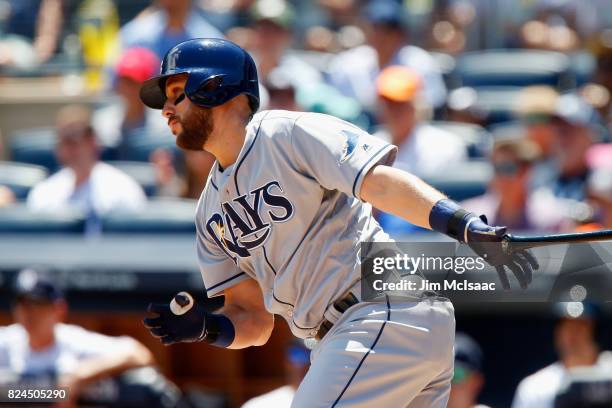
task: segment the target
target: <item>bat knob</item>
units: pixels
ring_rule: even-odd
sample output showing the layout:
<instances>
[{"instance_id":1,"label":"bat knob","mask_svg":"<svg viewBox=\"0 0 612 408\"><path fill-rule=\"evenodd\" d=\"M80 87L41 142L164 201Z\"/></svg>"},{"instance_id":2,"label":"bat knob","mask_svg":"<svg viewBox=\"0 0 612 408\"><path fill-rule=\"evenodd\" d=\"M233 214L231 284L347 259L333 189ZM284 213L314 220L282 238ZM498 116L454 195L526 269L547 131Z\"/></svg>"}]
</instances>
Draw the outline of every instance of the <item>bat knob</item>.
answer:
<instances>
[{"instance_id":1,"label":"bat knob","mask_svg":"<svg viewBox=\"0 0 612 408\"><path fill-rule=\"evenodd\" d=\"M192 297L189 293L185 292L181 292L176 294L170 303L170 308L173 314L180 315L184 314L192 308L194 301Z\"/></svg>"}]
</instances>

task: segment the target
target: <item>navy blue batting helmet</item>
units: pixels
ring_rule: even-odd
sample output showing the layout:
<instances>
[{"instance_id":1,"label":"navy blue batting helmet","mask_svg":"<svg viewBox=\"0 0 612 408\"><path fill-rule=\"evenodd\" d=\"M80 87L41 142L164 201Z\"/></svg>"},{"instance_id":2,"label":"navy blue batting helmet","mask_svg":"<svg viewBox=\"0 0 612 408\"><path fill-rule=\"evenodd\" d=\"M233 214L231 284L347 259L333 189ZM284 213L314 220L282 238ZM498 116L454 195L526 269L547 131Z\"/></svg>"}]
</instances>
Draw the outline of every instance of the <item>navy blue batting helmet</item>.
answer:
<instances>
[{"instance_id":1,"label":"navy blue batting helmet","mask_svg":"<svg viewBox=\"0 0 612 408\"><path fill-rule=\"evenodd\" d=\"M189 74L185 86L185 94L194 103L201 106L210 108L220 105L241 94L248 96L251 109L254 113L259 108L259 98L258 81L256 67L252 58L244 49L229 41L221 39L193 39L178 44L166 53L161 66L160 74L144 82L140 90L140 97L144 104L154 109L162 109L166 100L165 83L168 77L184 73Z\"/></svg>"}]
</instances>

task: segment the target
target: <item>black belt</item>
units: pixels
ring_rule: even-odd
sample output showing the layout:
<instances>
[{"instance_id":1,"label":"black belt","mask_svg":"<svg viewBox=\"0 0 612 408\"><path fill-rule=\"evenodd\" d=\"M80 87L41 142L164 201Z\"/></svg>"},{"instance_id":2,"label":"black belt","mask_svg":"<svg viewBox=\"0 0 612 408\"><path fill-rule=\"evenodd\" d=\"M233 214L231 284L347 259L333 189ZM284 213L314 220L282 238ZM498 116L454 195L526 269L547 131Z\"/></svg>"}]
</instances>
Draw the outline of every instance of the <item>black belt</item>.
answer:
<instances>
[{"instance_id":1,"label":"black belt","mask_svg":"<svg viewBox=\"0 0 612 408\"><path fill-rule=\"evenodd\" d=\"M360 302L359 300L353 293L349 292L346 296L333 303L333 307L341 314L342 314L352 306ZM320 326L318 331L314 339L320 340L327 334L334 324L326 319L324 319Z\"/></svg>"}]
</instances>

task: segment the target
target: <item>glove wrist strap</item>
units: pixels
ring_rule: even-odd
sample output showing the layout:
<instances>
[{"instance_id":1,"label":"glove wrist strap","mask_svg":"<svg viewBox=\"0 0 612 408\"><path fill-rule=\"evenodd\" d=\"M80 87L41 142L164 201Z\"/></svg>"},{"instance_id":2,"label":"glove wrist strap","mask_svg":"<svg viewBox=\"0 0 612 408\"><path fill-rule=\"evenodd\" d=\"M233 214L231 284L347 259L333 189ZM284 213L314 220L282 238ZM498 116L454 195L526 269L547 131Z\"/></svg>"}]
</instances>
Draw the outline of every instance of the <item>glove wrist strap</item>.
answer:
<instances>
[{"instance_id":1,"label":"glove wrist strap","mask_svg":"<svg viewBox=\"0 0 612 408\"><path fill-rule=\"evenodd\" d=\"M447 235L461 242L467 242L466 230L469 225L474 218L478 218L476 215L461 208L459 204L452 200L448 199L441 199L433 206L429 216L429 222L432 229Z\"/></svg>"},{"instance_id":2,"label":"glove wrist strap","mask_svg":"<svg viewBox=\"0 0 612 408\"><path fill-rule=\"evenodd\" d=\"M235 329L230 319L223 315L206 313L205 315L204 330L199 340L215 346L226 348L231 345L235 337Z\"/></svg>"}]
</instances>

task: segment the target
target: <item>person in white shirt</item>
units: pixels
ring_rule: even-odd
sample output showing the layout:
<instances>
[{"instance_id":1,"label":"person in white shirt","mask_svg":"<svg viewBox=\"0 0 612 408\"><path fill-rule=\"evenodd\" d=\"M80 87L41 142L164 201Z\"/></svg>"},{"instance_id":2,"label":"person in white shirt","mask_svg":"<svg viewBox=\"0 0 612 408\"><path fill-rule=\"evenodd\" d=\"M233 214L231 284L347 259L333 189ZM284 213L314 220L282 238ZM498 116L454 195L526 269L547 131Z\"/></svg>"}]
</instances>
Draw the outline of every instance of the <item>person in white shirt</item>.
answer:
<instances>
[{"instance_id":1,"label":"person in white shirt","mask_svg":"<svg viewBox=\"0 0 612 408\"><path fill-rule=\"evenodd\" d=\"M399 148L394 165L421 177L434 174L455 163L467 160L467 149L465 143L457 136L449 132L433 127L424 120L428 109L427 102L422 99L422 78L415 70L402 66L396 65L385 68L376 79L375 83L379 106L379 116L383 128L375 135L385 139Z\"/></svg>"},{"instance_id":2,"label":"person in white shirt","mask_svg":"<svg viewBox=\"0 0 612 408\"><path fill-rule=\"evenodd\" d=\"M594 305L588 303L574 302L563 302L555 305L555 313L560 317L555 328L554 336L555 346L559 356L559 361L539 370L521 381L515 393L512 408L553 408L556 396L559 392L566 377L573 371L585 368L611 364L612 353L608 351L601 352L595 338L595 328L596 310Z\"/></svg>"},{"instance_id":3,"label":"person in white shirt","mask_svg":"<svg viewBox=\"0 0 612 408\"><path fill-rule=\"evenodd\" d=\"M306 348L303 342L295 340L286 350L285 371L287 384L262 395L252 398L245 403L241 408L290 408L292 402L296 391L309 368L310 364L310 350Z\"/></svg>"},{"instance_id":4,"label":"person in white shirt","mask_svg":"<svg viewBox=\"0 0 612 408\"><path fill-rule=\"evenodd\" d=\"M57 122L57 139L56 154L58 161L64 168L38 184L30 192L27 199L27 206L34 211L43 212L60 212L66 210L78 210L86 216L86 231L91 234L100 230L100 217L113 210L134 211L143 207L146 202L144 191L130 176L111 166L99 161L99 153L95 135L91 125L91 113L87 108L79 106L68 106L59 112Z\"/></svg>"},{"instance_id":5,"label":"person in white shirt","mask_svg":"<svg viewBox=\"0 0 612 408\"><path fill-rule=\"evenodd\" d=\"M53 387L68 387L68 400L61 402L65 406L72 406L86 386L122 373L129 369L152 365L154 361L151 352L137 341L127 336L111 337L86 330L78 326L61 323L66 317L68 308L61 289L46 275L40 271L32 269L25 269L17 276L15 288L15 302L13 308L15 323L5 327L0 327L0 384L29 384L36 388Z\"/></svg>"},{"instance_id":6,"label":"person in white shirt","mask_svg":"<svg viewBox=\"0 0 612 408\"><path fill-rule=\"evenodd\" d=\"M381 70L392 65L402 65L416 70L422 77L425 96L429 104L435 108L441 107L445 103L447 91L438 64L428 52L418 47L406 44L405 12L403 6L397 0L372 0L366 7L364 16L367 21L367 44L356 47L343 52L333 59L328 70L330 83L346 96L356 99L367 111L374 112L377 99L376 94L375 81Z\"/></svg>"}]
</instances>

